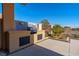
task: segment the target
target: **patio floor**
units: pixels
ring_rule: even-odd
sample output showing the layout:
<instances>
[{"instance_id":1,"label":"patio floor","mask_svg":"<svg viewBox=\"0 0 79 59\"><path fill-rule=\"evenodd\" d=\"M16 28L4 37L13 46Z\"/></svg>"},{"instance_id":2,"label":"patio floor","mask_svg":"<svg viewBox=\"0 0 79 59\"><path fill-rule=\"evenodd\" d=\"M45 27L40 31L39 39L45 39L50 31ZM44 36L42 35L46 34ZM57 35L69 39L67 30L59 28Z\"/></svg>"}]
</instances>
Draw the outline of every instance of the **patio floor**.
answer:
<instances>
[{"instance_id":1,"label":"patio floor","mask_svg":"<svg viewBox=\"0 0 79 59\"><path fill-rule=\"evenodd\" d=\"M9 55L14 56L57 56L68 55L68 51L69 53L68 48L69 47L67 43L63 42L50 39L47 39L47 40L37 43L34 45L24 49L20 51L16 52L12 54Z\"/></svg>"},{"instance_id":2,"label":"patio floor","mask_svg":"<svg viewBox=\"0 0 79 59\"><path fill-rule=\"evenodd\" d=\"M15 52L11 54L8 55L11 56L64 56L62 55L67 56L71 55L72 57L72 55L74 56L78 56L79 54L79 47L78 49L79 44L79 40L74 40L72 39L70 44L66 42L59 41L50 39L48 39L41 42L37 43L36 44L29 47L23 49L19 51ZM5 54L0 52L0 55L7 55ZM69 54L69 52L70 52L70 53Z\"/></svg>"}]
</instances>

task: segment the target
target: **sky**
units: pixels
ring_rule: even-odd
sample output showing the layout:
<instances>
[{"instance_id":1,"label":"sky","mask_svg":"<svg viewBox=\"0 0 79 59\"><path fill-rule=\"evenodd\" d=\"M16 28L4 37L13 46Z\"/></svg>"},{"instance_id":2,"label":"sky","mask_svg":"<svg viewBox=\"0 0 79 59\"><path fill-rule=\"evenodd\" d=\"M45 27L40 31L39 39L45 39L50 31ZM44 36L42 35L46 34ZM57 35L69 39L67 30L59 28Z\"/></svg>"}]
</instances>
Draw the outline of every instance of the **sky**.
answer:
<instances>
[{"instance_id":1,"label":"sky","mask_svg":"<svg viewBox=\"0 0 79 59\"><path fill-rule=\"evenodd\" d=\"M27 5L23 5L19 3L15 3L14 6L14 14L15 18L14 16L15 20L17 20L29 22L38 23L42 21L43 19L47 19L48 20L50 24L54 25L55 24L59 24L63 26L64 26L79 27L79 4L77 3L73 4L75 3L69 4L71 3L28 3ZM0 13L2 13L2 6L0 3Z\"/></svg>"}]
</instances>

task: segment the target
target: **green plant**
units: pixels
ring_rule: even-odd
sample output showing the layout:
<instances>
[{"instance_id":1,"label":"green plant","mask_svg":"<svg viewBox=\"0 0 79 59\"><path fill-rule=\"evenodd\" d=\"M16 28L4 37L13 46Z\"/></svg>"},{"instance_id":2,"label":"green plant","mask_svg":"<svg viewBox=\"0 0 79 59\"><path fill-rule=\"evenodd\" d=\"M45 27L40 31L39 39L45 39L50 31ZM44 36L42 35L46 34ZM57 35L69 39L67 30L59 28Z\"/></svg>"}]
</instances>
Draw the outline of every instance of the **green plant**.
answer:
<instances>
[{"instance_id":1,"label":"green plant","mask_svg":"<svg viewBox=\"0 0 79 59\"><path fill-rule=\"evenodd\" d=\"M47 29L49 25L49 23L47 19L45 19L41 21L42 24L44 29Z\"/></svg>"},{"instance_id":2,"label":"green plant","mask_svg":"<svg viewBox=\"0 0 79 59\"><path fill-rule=\"evenodd\" d=\"M47 19L45 19L41 21L43 28L43 30L45 30L47 35L50 36L51 36L51 27Z\"/></svg>"},{"instance_id":3,"label":"green plant","mask_svg":"<svg viewBox=\"0 0 79 59\"><path fill-rule=\"evenodd\" d=\"M74 34L74 38L79 38L79 34Z\"/></svg>"},{"instance_id":4,"label":"green plant","mask_svg":"<svg viewBox=\"0 0 79 59\"><path fill-rule=\"evenodd\" d=\"M52 29L52 31L55 36L59 36L64 30L62 26L58 25L54 25Z\"/></svg>"}]
</instances>

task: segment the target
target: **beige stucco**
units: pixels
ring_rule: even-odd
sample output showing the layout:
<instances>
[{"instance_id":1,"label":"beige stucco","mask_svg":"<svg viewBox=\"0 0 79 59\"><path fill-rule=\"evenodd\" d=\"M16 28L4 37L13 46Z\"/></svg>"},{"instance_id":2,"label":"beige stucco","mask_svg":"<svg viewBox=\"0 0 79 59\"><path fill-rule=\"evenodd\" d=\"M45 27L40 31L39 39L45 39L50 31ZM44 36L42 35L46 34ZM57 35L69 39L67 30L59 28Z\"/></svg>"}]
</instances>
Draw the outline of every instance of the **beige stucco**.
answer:
<instances>
[{"instance_id":1,"label":"beige stucco","mask_svg":"<svg viewBox=\"0 0 79 59\"><path fill-rule=\"evenodd\" d=\"M9 36L7 42L8 40L7 45L8 45L7 48L9 52L12 52L25 47L29 45L34 44L43 40L46 39L45 34L45 30L40 30L42 31L38 31L38 32L34 34L30 34L30 31L10 31L8 32ZM21 37L25 37L26 36L30 36L30 43L26 45L22 46L19 46L19 38ZM37 37L39 34L42 34L42 38L43 36L42 40L38 40Z\"/></svg>"},{"instance_id":2,"label":"beige stucco","mask_svg":"<svg viewBox=\"0 0 79 59\"><path fill-rule=\"evenodd\" d=\"M25 47L31 44L33 44L33 40L31 38L30 40L30 44L25 45L23 46L19 46L19 38L21 37L30 36L30 32L28 31L9 31L9 37L8 44L9 42L8 47L9 52L12 52Z\"/></svg>"},{"instance_id":3,"label":"beige stucco","mask_svg":"<svg viewBox=\"0 0 79 59\"><path fill-rule=\"evenodd\" d=\"M36 43L41 41L45 39L46 39L45 34L45 30L40 30L42 31L39 31L36 33L32 35L31 36L31 40L32 38L34 42L32 43ZM37 37L39 34L42 34L42 40L38 40Z\"/></svg>"}]
</instances>

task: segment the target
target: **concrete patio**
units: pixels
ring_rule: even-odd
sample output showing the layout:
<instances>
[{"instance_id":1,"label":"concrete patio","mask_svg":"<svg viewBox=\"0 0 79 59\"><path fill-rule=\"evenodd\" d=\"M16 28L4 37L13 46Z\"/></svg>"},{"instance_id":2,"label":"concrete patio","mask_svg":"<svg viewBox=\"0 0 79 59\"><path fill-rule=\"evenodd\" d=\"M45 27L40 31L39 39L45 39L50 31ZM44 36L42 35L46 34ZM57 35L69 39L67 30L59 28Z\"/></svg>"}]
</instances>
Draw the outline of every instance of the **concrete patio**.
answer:
<instances>
[{"instance_id":1,"label":"concrete patio","mask_svg":"<svg viewBox=\"0 0 79 59\"><path fill-rule=\"evenodd\" d=\"M37 43L34 45L30 47L24 49L20 51L16 52L12 54L9 55L13 56L18 56L16 55L21 56L55 56L68 55L69 49L68 50L69 46L68 43L55 40L50 39Z\"/></svg>"},{"instance_id":2,"label":"concrete patio","mask_svg":"<svg viewBox=\"0 0 79 59\"><path fill-rule=\"evenodd\" d=\"M15 52L11 54L8 55L11 56L64 56L62 55L66 56L70 56L68 55L73 56L78 56L79 54L79 47L78 49L79 44L79 40L73 40L72 38L70 44L66 42L59 41L50 39L48 39L41 42L37 43L36 44L31 46L27 48L25 48L16 52ZM0 55L7 55L4 53L0 53ZM69 52L70 52L70 53L69 54Z\"/></svg>"}]
</instances>

